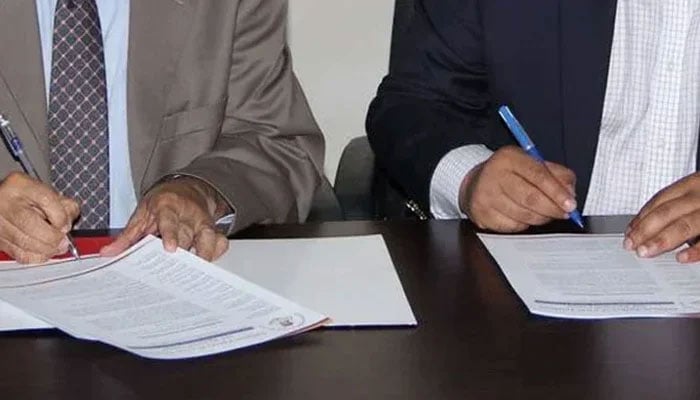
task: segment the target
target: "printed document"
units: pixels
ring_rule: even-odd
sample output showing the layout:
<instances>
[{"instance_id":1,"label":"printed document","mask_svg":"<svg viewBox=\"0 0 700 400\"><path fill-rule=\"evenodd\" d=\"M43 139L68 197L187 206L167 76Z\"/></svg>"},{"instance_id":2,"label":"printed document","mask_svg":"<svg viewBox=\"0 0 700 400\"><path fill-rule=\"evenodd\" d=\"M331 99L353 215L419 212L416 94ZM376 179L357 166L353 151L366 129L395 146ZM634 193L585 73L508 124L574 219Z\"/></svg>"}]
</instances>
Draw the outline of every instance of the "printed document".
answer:
<instances>
[{"instance_id":1,"label":"printed document","mask_svg":"<svg viewBox=\"0 0 700 400\"><path fill-rule=\"evenodd\" d=\"M634 253L622 249L623 235L502 235L478 234L480 238L500 267L511 285L531 312L540 315L569 318L671 317L700 315L700 265L683 265L676 262L674 254L668 254L652 259L639 259Z\"/></svg>"},{"instance_id":2,"label":"printed document","mask_svg":"<svg viewBox=\"0 0 700 400\"><path fill-rule=\"evenodd\" d=\"M213 263L231 273L260 286L296 303L317 311L331 319L327 326L340 327L377 326L415 326L417 322L402 286L386 245L381 235L299 239L252 239L231 241L230 251ZM0 331L51 328L51 325L0 300ZM58 276L69 271L75 265L68 263L42 272L40 278ZM3 275L3 269L21 268L15 262L0 262L0 284L6 276L8 281L17 279L10 270ZM108 260L92 257L83 266L102 264Z\"/></svg>"},{"instance_id":3,"label":"printed document","mask_svg":"<svg viewBox=\"0 0 700 400\"><path fill-rule=\"evenodd\" d=\"M108 261L108 259L92 256L88 256L78 260L54 260L44 264L29 267L20 265L15 262L8 261L0 262L0 284L11 284L19 279L31 281L33 279L44 280L64 275ZM54 328L50 324L27 313L1 300L0 301L0 332L20 330Z\"/></svg>"},{"instance_id":4,"label":"printed document","mask_svg":"<svg viewBox=\"0 0 700 400\"><path fill-rule=\"evenodd\" d=\"M61 261L46 265L0 269L0 299L76 337L98 340L148 358L171 359L195 357L218 353L257 344L317 327L326 322L326 317L296 304L221 269L183 250L171 254L165 251L159 239L149 236L117 258L106 261L97 258L74 261Z\"/></svg>"}]
</instances>

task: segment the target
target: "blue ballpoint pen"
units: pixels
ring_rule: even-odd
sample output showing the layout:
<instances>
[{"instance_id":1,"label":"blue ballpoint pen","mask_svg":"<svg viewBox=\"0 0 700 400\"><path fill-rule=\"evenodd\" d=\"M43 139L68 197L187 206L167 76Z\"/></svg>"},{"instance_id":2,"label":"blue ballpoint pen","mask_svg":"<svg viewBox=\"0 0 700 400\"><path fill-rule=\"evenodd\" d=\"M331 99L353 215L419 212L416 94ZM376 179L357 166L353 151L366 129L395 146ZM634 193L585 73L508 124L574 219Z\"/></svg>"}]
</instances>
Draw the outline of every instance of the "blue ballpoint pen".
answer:
<instances>
[{"instance_id":1,"label":"blue ballpoint pen","mask_svg":"<svg viewBox=\"0 0 700 400\"><path fill-rule=\"evenodd\" d=\"M542 163L545 161L528 135L525 130L511 111L508 106L501 106L498 111L499 114L523 150L536 160ZM578 210L574 210L569 213L569 218L577 225L581 228L584 228L583 220L581 215Z\"/></svg>"},{"instance_id":2,"label":"blue ballpoint pen","mask_svg":"<svg viewBox=\"0 0 700 400\"><path fill-rule=\"evenodd\" d=\"M20 163L26 174L38 180L40 180L38 175L30 160L27 156L23 149L22 143L15 133L10 124L9 120L0 114L0 131L4 140L15 159ZM69 244L69 251L75 259L80 259L80 255L70 234L66 234Z\"/></svg>"}]
</instances>

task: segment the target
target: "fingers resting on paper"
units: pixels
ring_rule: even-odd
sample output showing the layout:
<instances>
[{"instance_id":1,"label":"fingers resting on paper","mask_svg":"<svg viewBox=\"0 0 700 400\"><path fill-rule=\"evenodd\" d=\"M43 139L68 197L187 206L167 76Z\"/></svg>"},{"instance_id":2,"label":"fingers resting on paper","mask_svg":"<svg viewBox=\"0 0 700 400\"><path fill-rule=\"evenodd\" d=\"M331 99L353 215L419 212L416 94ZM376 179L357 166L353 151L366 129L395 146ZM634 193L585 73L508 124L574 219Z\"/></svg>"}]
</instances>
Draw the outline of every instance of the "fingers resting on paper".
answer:
<instances>
[{"instance_id":1,"label":"fingers resting on paper","mask_svg":"<svg viewBox=\"0 0 700 400\"><path fill-rule=\"evenodd\" d=\"M100 253L104 256L115 256L149 234L155 234L161 237L165 249L172 252L179 248L191 251L204 259L211 261L221 256L228 248L228 239L221 233L216 231L214 224L216 216L216 199L210 199L211 193L199 186L207 184L193 178L183 178L159 183L145 195L122 233L109 245L104 247Z\"/></svg>"},{"instance_id":2,"label":"fingers resting on paper","mask_svg":"<svg viewBox=\"0 0 700 400\"><path fill-rule=\"evenodd\" d=\"M39 263L66 252L69 245L66 235L71 229L74 221L79 215L80 211L78 203L74 200L63 196L47 185L22 173L15 172L8 175L0 184L0 249L21 263Z\"/></svg>"},{"instance_id":3,"label":"fingers resting on paper","mask_svg":"<svg viewBox=\"0 0 700 400\"><path fill-rule=\"evenodd\" d=\"M700 174L695 173L684 178L662 190L646 203L629 225L625 235L624 246L627 250L634 251L641 257L654 257L667 252L672 251L687 243L691 246L679 252L676 257L679 262L687 263L700 261L700 246L695 242L700 234Z\"/></svg>"},{"instance_id":4,"label":"fingers resting on paper","mask_svg":"<svg viewBox=\"0 0 700 400\"><path fill-rule=\"evenodd\" d=\"M479 228L502 232L515 232L524 230L531 226L541 225L556 219L568 219L568 213L576 209L575 190L576 175L570 170L560 165L548 162L543 164L533 159L518 147L508 146L497 151L485 162L474 168L463 181L460 193L460 208Z\"/></svg>"}]
</instances>

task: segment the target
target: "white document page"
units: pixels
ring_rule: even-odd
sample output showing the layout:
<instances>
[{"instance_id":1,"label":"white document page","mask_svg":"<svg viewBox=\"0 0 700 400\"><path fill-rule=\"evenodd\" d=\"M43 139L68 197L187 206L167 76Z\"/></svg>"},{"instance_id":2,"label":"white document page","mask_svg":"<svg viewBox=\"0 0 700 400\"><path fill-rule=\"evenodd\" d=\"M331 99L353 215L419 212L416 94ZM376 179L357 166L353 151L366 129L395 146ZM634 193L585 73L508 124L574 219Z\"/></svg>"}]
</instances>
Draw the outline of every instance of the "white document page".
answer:
<instances>
[{"instance_id":1,"label":"white document page","mask_svg":"<svg viewBox=\"0 0 700 400\"><path fill-rule=\"evenodd\" d=\"M331 318L330 326L415 326L417 323L381 234L368 236L304 239L284 239L238 240L231 241L229 251L214 263L220 267L297 303L302 304ZM47 323L37 319L20 310L0 302L0 330L34 329L51 327ZM16 263L0 263L0 268L5 264L17 268ZM4 282L0 273L0 285Z\"/></svg>"},{"instance_id":2,"label":"white document page","mask_svg":"<svg viewBox=\"0 0 700 400\"><path fill-rule=\"evenodd\" d=\"M51 267L29 268L24 280L16 274L9 285L0 277L0 298L9 303L38 317L75 336L93 338L145 357L156 358L184 358L214 354L260 343L315 327L324 322L326 318L233 275L183 250L171 254L164 251L161 240L150 236L116 259L101 265L85 265L79 270L58 277ZM46 271L46 277L41 277L41 271Z\"/></svg>"},{"instance_id":3,"label":"white document page","mask_svg":"<svg viewBox=\"0 0 700 400\"><path fill-rule=\"evenodd\" d=\"M41 329L54 328L51 325L39 319L34 317L19 309L7 303L0 301L0 332L5 331L10 331L36 329Z\"/></svg>"},{"instance_id":4,"label":"white document page","mask_svg":"<svg viewBox=\"0 0 700 400\"><path fill-rule=\"evenodd\" d=\"M330 326L415 326L417 322L412 311L384 241L381 235L304 239L235 240L231 242L229 252L214 263L225 269L291 300L327 315L331 320Z\"/></svg>"},{"instance_id":5,"label":"white document page","mask_svg":"<svg viewBox=\"0 0 700 400\"><path fill-rule=\"evenodd\" d=\"M673 254L667 254L654 259L641 259L622 248L623 238L622 234L608 235L503 235L478 234L480 238L507 277L508 281L531 312L540 315L570 318L668 317L683 316L694 316L700 313L700 265L680 265Z\"/></svg>"},{"instance_id":6,"label":"white document page","mask_svg":"<svg viewBox=\"0 0 700 400\"><path fill-rule=\"evenodd\" d=\"M25 281L34 279L35 283L38 280L50 280L59 277L69 275L78 271L95 266L106 261L106 259L101 259L93 256L84 258L78 261L70 259L58 260L39 265L21 265L12 261L4 261L0 262L0 286L7 285L11 285L19 280ZM5 302L0 301L0 332L5 331L54 328L49 324Z\"/></svg>"}]
</instances>

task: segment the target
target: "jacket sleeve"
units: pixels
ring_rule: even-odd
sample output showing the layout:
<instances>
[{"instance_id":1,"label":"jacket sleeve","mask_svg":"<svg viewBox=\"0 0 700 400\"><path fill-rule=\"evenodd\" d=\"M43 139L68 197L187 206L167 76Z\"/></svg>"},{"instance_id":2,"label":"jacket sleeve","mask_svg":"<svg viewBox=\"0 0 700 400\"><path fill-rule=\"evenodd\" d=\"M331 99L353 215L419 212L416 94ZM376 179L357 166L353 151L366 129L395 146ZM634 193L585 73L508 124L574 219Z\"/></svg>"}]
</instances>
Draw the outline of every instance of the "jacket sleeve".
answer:
<instances>
[{"instance_id":1,"label":"jacket sleeve","mask_svg":"<svg viewBox=\"0 0 700 400\"><path fill-rule=\"evenodd\" d=\"M228 102L220 134L212 151L199 157L177 173L193 176L208 182L230 203L236 215L235 231L256 223L303 222L308 215L314 193L320 182L323 169L324 139L314 119L302 90L293 72L289 49L286 40L287 18L287 0L242 0L238 11L228 87Z\"/></svg>"},{"instance_id":2,"label":"jacket sleeve","mask_svg":"<svg viewBox=\"0 0 700 400\"><path fill-rule=\"evenodd\" d=\"M396 52L392 56L392 68L379 87L377 95L370 106L366 124L367 133L378 163L399 186L425 209L429 209L429 190L432 174L441 159L452 149L471 144L489 144L487 129L491 107L478 0L417 0L412 24L404 34Z\"/></svg>"}]
</instances>

